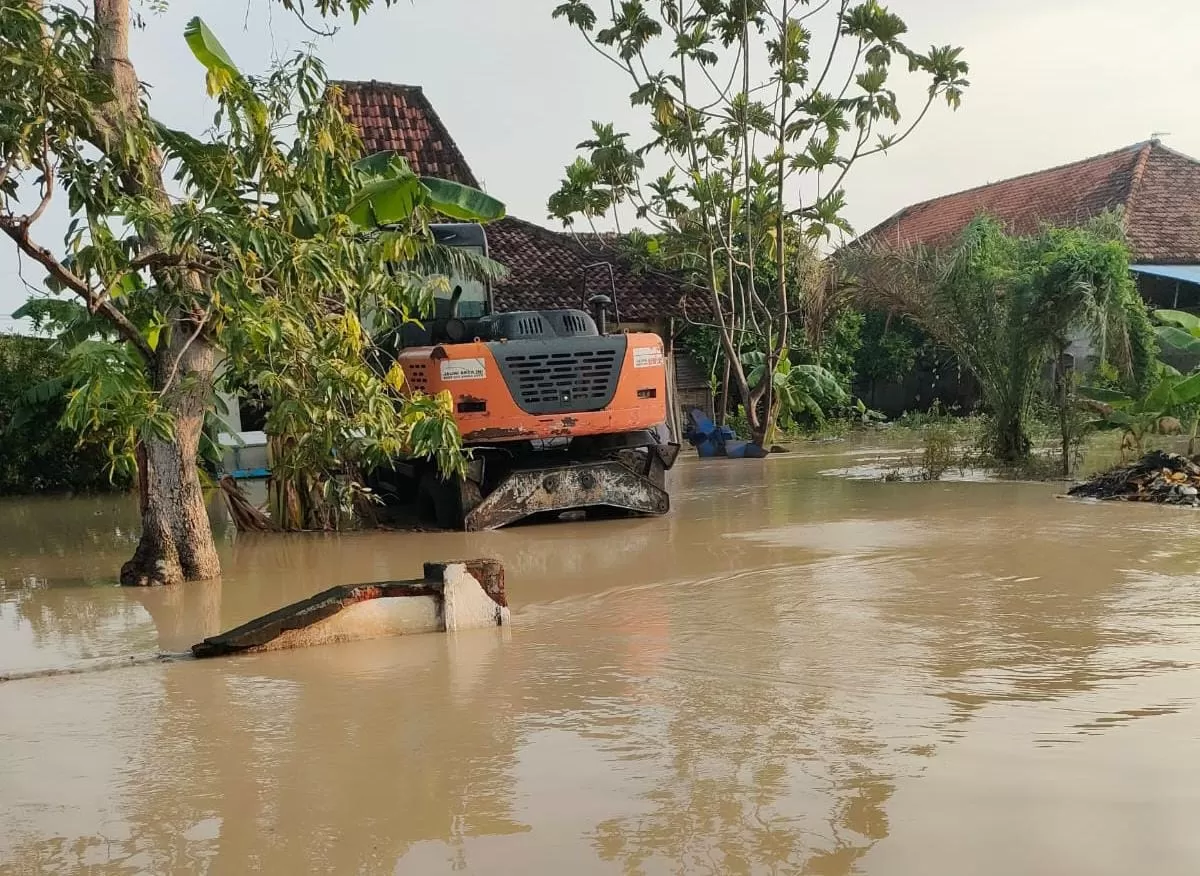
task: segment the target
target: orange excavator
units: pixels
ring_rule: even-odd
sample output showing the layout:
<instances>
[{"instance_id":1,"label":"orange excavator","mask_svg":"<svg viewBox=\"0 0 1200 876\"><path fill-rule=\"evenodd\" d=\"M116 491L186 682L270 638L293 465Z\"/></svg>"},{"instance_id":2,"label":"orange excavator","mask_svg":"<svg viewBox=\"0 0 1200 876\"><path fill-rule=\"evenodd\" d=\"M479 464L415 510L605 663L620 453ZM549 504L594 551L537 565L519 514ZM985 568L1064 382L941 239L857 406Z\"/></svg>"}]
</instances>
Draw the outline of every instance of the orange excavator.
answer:
<instances>
[{"instance_id":1,"label":"orange excavator","mask_svg":"<svg viewBox=\"0 0 1200 876\"><path fill-rule=\"evenodd\" d=\"M375 489L386 497L401 495L400 479L415 487L418 515L445 529L492 530L529 517L604 510L659 516L670 509L664 474L676 461L680 446L666 434L668 390L662 341L656 334L609 332L608 311L615 308L617 294L588 296L581 276L581 308L495 313L490 285L453 278L450 296L436 298L433 318L400 328L394 352L410 388L430 395L445 391L452 397L456 423L469 454L466 478L443 478L430 461L410 460L374 480ZM481 225L456 223L433 226L438 242L487 254L486 234Z\"/></svg>"}]
</instances>

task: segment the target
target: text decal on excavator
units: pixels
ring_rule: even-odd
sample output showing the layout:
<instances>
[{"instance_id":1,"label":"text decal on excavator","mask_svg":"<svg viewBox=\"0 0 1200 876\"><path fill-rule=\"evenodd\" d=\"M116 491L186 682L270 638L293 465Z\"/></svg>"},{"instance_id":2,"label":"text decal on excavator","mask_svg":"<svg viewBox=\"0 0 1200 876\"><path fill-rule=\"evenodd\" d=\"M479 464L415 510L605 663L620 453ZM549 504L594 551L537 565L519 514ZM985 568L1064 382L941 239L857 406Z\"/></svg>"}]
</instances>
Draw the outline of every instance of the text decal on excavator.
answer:
<instances>
[{"instance_id":1,"label":"text decal on excavator","mask_svg":"<svg viewBox=\"0 0 1200 876\"><path fill-rule=\"evenodd\" d=\"M654 347L640 347L633 350L633 363L635 368L641 368L661 366L663 363L663 354L660 348Z\"/></svg>"},{"instance_id":2,"label":"text decal on excavator","mask_svg":"<svg viewBox=\"0 0 1200 876\"><path fill-rule=\"evenodd\" d=\"M455 359L447 359L440 361L440 378L445 381L482 379L486 377L486 368L484 359L480 358Z\"/></svg>"}]
</instances>

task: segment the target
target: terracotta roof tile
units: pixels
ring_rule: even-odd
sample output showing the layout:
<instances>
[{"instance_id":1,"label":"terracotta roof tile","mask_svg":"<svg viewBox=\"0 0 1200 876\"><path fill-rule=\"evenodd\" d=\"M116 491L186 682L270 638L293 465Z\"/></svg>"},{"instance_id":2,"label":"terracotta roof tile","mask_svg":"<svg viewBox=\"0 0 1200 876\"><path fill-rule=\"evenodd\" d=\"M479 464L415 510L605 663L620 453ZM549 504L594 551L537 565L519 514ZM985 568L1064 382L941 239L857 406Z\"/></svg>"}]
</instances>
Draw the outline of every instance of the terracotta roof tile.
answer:
<instances>
[{"instance_id":1,"label":"terracotta roof tile","mask_svg":"<svg viewBox=\"0 0 1200 876\"><path fill-rule=\"evenodd\" d=\"M339 81L331 83L341 89L343 105L350 119L359 130L367 155L386 150L401 153L418 174L441 177L479 188L478 181L431 104L420 87L373 81Z\"/></svg>"},{"instance_id":2,"label":"terracotta roof tile","mask_svg":"<svg viewBox=\"0 0 1200 876\"><path fill-rule=\"evenodd\" d=\"M1200 264L1200 162L1160 145L1152 149L1138 184L1126 208L1126 227L1130 243L1139 260L1144 263L1175 264Z\"/></svg>"},{"instance_id":3,"label":"terracotta roof tile","mask_svg":"<svg viewBox=\"0 0 1200 876\"><path fill-rule=\"evenodd\" d=\"M553 231L512 216L486 226L490 256L510 269L508 277L496 286L497 307L506 311L583 306L585 273L588 294L611 291L607 269L587 267L601 261L612 264L620 316L624 322L648 322L662 318L683 316L687 285L666 275L639 272L594 238ZM367 153L392 150L404 156L418 173L445 178L478 187L478 182L447 129L420 88L374 81L364 82L345 81L333 83L341 88L343 104L351 121L359 128ZM687 312L700 316L708 312L706 301L696 296L688 297Z\"/></svg>"},{"instance_id":4,"label":"terracotta roof tile","mask_svg":"<svg viewBox=\"0 0 1200 876\"><path fill-rule=\"evenodd\" d=\"M659 318L684 316L684 307L691 315L704 315L708 310L700 296L688 295L686 286L672 277L635 270L610 250L577 240L570 234L550 230L511 216L485 226L491 258L509 267L510 274L495 289L497 307L501 310L545 309L560 307L584 307L588 295L600 293L611 295L615 284L616 301L622 322L649 322ZM605 267L591 267L605 262L613 266L612 284Z\"/></svg>"},{"instance_id":5,"label":"terracotta roof tile","mask_svg":"<svg viewBox=\"0 0 1200 876\"><path fill-rule=\"evenodd\" d=\"M990 215L1005 223L1014 233L1032 233L1042 224L1072 225L1111 209L1124 208L1129 241L1139 262L1200 263L1200 162L1162 146L1158 141L1149 141L1091 158L934 199L907 207L863 235L863 239L881 239L890 243L940 246L949 243L971 219L980 214Z\"/></svg>"}]
</instances>

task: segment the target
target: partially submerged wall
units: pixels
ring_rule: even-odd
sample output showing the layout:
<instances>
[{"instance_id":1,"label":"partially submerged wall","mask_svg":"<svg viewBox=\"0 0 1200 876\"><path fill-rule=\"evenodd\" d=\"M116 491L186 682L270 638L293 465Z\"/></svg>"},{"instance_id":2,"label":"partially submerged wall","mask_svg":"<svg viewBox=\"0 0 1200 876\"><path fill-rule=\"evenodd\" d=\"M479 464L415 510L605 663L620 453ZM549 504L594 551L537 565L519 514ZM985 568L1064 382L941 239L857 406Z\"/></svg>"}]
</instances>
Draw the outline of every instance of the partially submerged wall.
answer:
<instances>
[{"instance_id":1,"label":"partially submerged wall","mask_svg":"<svg viewBox=\"0 0 1200 876\"><path fill-rule=\"evenodd\" d=\"M502 566L496 560L472 560L460 562L426 564L423 579L340 586L284 607L192 646L193 656L204 658L239 653L267 651L418 633L443 631L450 632L504 625L509 619Z\"/></svg>"}]
</instances>

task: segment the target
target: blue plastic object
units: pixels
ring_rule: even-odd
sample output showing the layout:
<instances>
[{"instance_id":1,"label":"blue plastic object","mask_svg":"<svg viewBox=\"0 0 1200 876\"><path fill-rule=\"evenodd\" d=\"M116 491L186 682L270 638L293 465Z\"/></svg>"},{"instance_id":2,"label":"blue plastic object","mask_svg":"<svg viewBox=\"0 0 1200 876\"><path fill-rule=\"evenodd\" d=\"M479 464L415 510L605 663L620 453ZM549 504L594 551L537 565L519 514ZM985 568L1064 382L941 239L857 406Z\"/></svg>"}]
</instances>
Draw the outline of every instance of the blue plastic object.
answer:
<instances>
[{"instance_id":1,"label":"blue plastic object","mask_svg":"<svg viewBox=\"0 0 1200 876\"><path fill-rule=\"evenodd\" d=\"M727 441L725 444L725 455L731 458L765 458L768 454L761 446L753 442L743 441Z\"/></svg>"},{"instance_id":2,"label":"blue plastic object","mask_svg":"<svg viewBox=\"0 0 1200 876\"><path fill-rule=\"evenodd\" d=\"M695 408L690 411L690 422L685 437L696 448L700 458L709 458L722 456L732 458L761 458L767 455L765 450L753 442L735 440L735 433L728 426L718 427L701 409Z\"/></svg>"}]
</instances>

